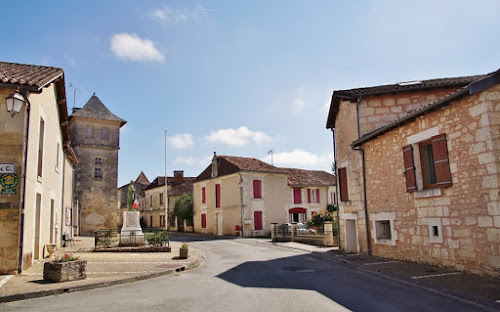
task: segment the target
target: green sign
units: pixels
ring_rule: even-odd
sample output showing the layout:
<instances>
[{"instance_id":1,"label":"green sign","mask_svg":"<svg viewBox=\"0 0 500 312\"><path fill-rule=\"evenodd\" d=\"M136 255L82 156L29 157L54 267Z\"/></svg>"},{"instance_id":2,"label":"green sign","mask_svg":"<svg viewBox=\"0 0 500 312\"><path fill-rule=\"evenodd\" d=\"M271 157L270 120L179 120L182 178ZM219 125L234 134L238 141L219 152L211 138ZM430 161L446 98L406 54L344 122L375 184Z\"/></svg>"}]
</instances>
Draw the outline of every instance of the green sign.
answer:
<instances>
[{"instance_id":1,"label":"green sign","mask_svg":"<svg viewBox=\"0 0 500 312\"><path fill-rule=\"evenodd\" d=\"M0 176L0 185L5 189L12 189L16 187L18 183L19 180L16 174L12 173L7 173Z\"/></svg>"},{"instance_id":2,"label":"green sign","mask_svg":"<svg viewBox=\"0 0 500 312\"><path fill-rule=\"evenodd\" d=\"M16 194L16 190L14 189L2 189L2 195L14 195Z\"/></svg>"}]
</instances>

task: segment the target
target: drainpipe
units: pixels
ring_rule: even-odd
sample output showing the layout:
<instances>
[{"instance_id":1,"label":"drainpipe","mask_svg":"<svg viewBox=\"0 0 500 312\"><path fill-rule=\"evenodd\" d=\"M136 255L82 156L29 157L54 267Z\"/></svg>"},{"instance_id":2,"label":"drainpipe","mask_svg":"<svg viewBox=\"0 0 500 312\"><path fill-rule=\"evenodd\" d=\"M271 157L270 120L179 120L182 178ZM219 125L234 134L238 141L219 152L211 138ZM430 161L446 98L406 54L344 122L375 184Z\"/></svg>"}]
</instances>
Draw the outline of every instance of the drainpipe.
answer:
<instances>
[{"instance_id":1,"label":"drainpipe","mask_svg":"<svg viewBox=\"0 0 500 312\"><path fill-rule=\"evenodd\" d=\"M242 238L243 237L245 237L244 228L244 214L243 195L243 179L241 175L242 174L239 174L239 178L240 180L239 184L240 192L240 200L241 218L241 224L240 229Z\"/></svg>"},{"instance_id":2,"label":"drainpipe","mask_svg":"<svg viewBox=\"0 0 500 312\"><path fill-rule=\"evenodd\" d=\"M336 142L335 129L333 128L330 130L332 131L333 151L334 152L335 168L334 167L335 172L334 172L336 180L335 187L335 200L337 208L336 214L337 216L337 224L336 229L338 237L338 240L339 250L341 250L341 242L340 223L340 219L339 212L340 208L338 194L338 181L337 168L336 161L337 149Z\"/></svg>"},{"instance_id":3,"label":"drainpipe","mask_svg":"<svg viewBox=\"0 0 500 312\"><path fill-rule=\"evenodd\" d=\"M21 199L20 207L19 226L20 233L19 234L19 246L18 269L18 274L22 273L23 261L23 252L24 246L23 242L24 238L24 219L25 203L26 199L25 197L27 174L27 159L28 143L29 135L30 115L30 111L31 105L28 98L29 94L27 89L23 89L22 92L23 97L26 103L25 116L25 131L24 142L23 169L22 186L20 199Z\"/></svg>"},{"instance_id":4,"label":"drainpipe","mask_svg":"<svg viewBox=\"0 0 500 312\"><path fill-rule=\"evenodd\" d=\"M366 187L366 177L365 158L364 151L362 147L354 150L358 150L361 152L362 172L363 195L363 200L365 219L366 238L367 242L367 255L371 256L371 245L369 227L369 219L367 202ZM360 137L360 133L359 112L359 106L362 100L362 96L359 95L356 107L357 119L358 140Z\"/></svg>"}]
</instances>

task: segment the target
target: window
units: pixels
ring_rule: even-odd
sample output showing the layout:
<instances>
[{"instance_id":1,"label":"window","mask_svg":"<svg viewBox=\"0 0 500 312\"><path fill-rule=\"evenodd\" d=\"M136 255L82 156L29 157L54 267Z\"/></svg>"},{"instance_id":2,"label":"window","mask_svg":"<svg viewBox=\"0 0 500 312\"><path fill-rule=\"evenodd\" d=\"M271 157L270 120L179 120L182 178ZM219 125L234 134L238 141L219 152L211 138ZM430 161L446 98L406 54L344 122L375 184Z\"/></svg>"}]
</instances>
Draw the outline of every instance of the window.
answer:
<instances>
[{"instance_id":1,"label":"window","mask_svg":"<svg viewBox=\"0 0 500 312\"><path fill-rule=\"evenodd\" d=\"M159 196L159 204L162 205L163 205L163 198L164 194L162 193L160 193Z\"/></svg>"},{"instance_id":2,"label":"window","mask_svg":"<svg viewBox=\"0 0 500 312\"><path fill-rule=\"evenodd\" d=\"M206 188L204 187L202 187L202 203L206 203Z\"/></svg>"},{"instance_id":3,"label":"window","mask_svg":"<svg viewBox=\"0 0 500 312\"><path fill-rule=\"evenodd\" d=\"M38 156L38 176L42 178L43 160L44 138L44 129L45 123L43 119L41 118L40 117L39 133L39 137Z\"/></svg>"},{"instance_id":4,"label":"window","mask_svg":"<svg viewBox=\"0 0 500 312\"><path fill-rule=\"evenodd\" d=\"M216 207L221 207L221 191L220 184L217 184L215 185L216 189Z\"/></svg>"},{"instance_id":5,"label":"window","mask_svg":"<svg viewBox=\"0 0 500 312\"><path fill-rule=\"evenodd\" d=\"M376 231L376 236L378 240L385 239L392 239L390 221L388 220L377 220L379 221L375 221Z\"/></svg>"},{"instance_id":6,"label":"window","mask_svg":"<svg viewBox=\"0 0 500 312\"><path fill-rule=\"evenodd\" d=\"M94 173L94 178L101 179L103 177L102 174L101 168L97 167L96 166Z\"/></svg>"},{"instance_id":7,"label":"window","mask_svg":"<svg viewBox=\"0 0 500 312\"><path fill-rule=\"evenodd\" d=\"M340 167L342 168L338 168L338 175L340 191L340 201L347 201L349 200L347 175L347 168L345 167Z\"/></svg>"},{"instance_id":8,"label":"window","mask_svg":"<svg viewBox=\"0 0 500 312\"><path fill-rule=\"evenodd\" d=\"M261 230L263 229L262 222L262 211L255 211L254 214L254 229L257 230Z\"/></svg>"},{"instance_id":9,"label":"window","mask_svg":"<svg viewBox=\"0 0 500 312\"><path fill-rule=\"evenodd\" d=\"M253 180L253 194L254 198L262 198L261 184L261 180Z\"/></svg>"},{"instance_id":10,"label":"window","mask_svg":"<svg viewBox=\"0 0 500 312\"><path fill-rule=\"evenodd\" d=\"M293 192L294 204L301 204L302 202L301 189L299 188L293 188Z\"/></svg>"},{"instance_id":11,"label":"window","mask_svg":"<svg viewBox=\"0 0 500 312\"><path fill-rule=\"evenodd\" d=\"M56 150L56 169L60 168L59 167L60 159L60 145L61 144L57 143Z\"/></svg>"},{"instance_id":12,"label":"window","mask_svg":"<svg viewBox=\"0 0 500 312\"><path fill-rule=\"evenodd\" d=\"M86 131L86 138L93 138L94 136L94 127L92 126L87 126Z\"/></svg>"},{"instance_id":13,"label":"window","mask_svg":"<svg viewBox=\"0 0 500 312\"><path fill-rule=\"evenodd\" d=\"M404 167L405 171L406 189L407 192L413 192L419 189L443 188L450 187L452 183L449 165L446 136L445 134L441 134L432 137L428 140L423 141L403 147ZM414 157L418 157L416 160L420 165L421 170L417 172L415 164ZM414 154L414 145L419 148L417 150L418 154ZM418 187L417 182L421 177L421 187Z\"/></svg>"},{"instance_id":14,"label":"window","mask_svg":"<svg viewBox=\"0 0 500 312\"><path fill-rule=\"evenodd\" d=\"M150 195L149 200L149 206L152 207L153 202L152 195Z\"/></svg>"},{"instance_id":15,"label":"window","mask_svg":"<svg viewBox=\"0 0 500 312\"><path fill-rule=\"evenodd\" d=\"M101 139L104 140L108 140L109 138L109 128L103 127L101 130Z\"/></svg>"},{"instance_id":16,"label":"window","mask_svg":"<svg viewBox=\"0 0 500 312\"><path fill-rule=\"evenodd\" d=\"M319 196L319 189L308 189L308 203L320 203Z\"/></svg>"},{"instance_id":17,"label":"window","mask_svg":"<svg viewBox=\"0 0 500 312\"><path fill-rule=\"evenodd\" d=\"M153 225L153 216L150 216L150 226L152 229Z\"/></svg>"},{"instance_id":18,"label":"window","mask_svg":"<svg viewBox=\"0 0 500 312\"><path fill-rule=\"evenodd\" d=\"M206 214L201 214L201 228L204 228L205 230L206 226Z\"/></svg>"},{"instance_id":19,"label":"window","mask_svg":"<svg viewBox=\"0 0 500 312\"><path fill-rule=\"evenodd\" d=\"M102 158L98 157L96 157L95 160L95 164L97 165L101 165L102 163Z\"/></svg>"}]
</instances>

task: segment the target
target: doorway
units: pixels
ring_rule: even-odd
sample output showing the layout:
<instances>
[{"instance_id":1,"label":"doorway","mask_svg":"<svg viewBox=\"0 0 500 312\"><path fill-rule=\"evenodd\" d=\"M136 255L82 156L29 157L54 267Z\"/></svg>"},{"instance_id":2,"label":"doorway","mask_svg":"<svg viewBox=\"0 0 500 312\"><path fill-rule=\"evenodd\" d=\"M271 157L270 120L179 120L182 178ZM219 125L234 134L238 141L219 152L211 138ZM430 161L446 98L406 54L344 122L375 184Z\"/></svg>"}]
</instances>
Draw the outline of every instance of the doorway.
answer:
<instances>
[{"instance_id":1,"label":"doorway","mask_svg":"<svg viewBox=\"0 0 500 312\"><path fill-rule=\"evenodd\" d=\"M40 235L41 203L41 194L36 194L35 219L34 243L34 259L40 259Z\"/></svg>"},{"instance_id":2,"label":"doorway","mask_svg":"<svg viewBox=\"0 0 500 312\"><path fill-rule=\"evenodd\" d=\"M217 236L221 236L223 235L222 226L222 215L223 214L219 213L217 215Z\"/></svg>"},{"instance_id":3,"label":"doorway","mask_svg":"<svg viewBox=\"0 0 500 312\"><path fill-rule=\"evenodd\" d=\"M354 219L346 219L345 221L346 235L346 244L345 251L348 253L356 253L358 252L357 247L357 237L356 224L356 220Z\"/></svg>"}]
</instances>

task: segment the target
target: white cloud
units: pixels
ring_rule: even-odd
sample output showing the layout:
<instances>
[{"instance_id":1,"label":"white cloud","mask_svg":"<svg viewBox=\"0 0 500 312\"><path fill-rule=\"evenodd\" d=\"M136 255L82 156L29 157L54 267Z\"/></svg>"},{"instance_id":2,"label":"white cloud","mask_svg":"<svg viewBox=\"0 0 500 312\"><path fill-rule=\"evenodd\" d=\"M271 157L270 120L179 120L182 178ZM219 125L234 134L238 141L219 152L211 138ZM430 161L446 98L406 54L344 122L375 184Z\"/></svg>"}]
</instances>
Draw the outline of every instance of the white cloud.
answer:
<instances>
[{"instance_id":1,"label":"white cloud","mask_svg":"<svg viewBox=\"0 0 500 312\"><path fill-rule=\"evenodd\" d=\"M151 12L151 18L158 21L163 22L175 22L186 23L199 20L201 14L205 14L208 12L214 12L218 10L206 9L203 5L199 5L194 9L188 9L184 8L176 9L169 6L165 6L156 9Z\"/></svg>"},{"instance_id":2,"label":"white cloud","mask_svg":"<svg viewBox=\"0 0 500 312\"><path fill-rule=\"evenodd\" d=\"M245 146L251 142L258 144L266 142L270 142L272 139L270 136L263 132L249 130L246 126L243 126L235 130L231 128L227 129L222 129L211 131L210 135L205 137L205 141L213 143L222 143L227 144L232 146L241 147Z\"/></svg>"},{"instance_id":3,"label":"white cloud","mask_svg":"<svg viewBox=\"0 0 500 312\"><path fill-rule=\"evenodd\" d=\"M300 98L295 98L292 104L292 109L294 112L298 112L311 106L311 103L304 100Z\"/></svg>"},{"instance_id":4,"label":"white cloud","mask_svg":"<svg viewBox=\"0 0 500 312\"><path fill-rule=\"evenodd\" d=\"M111 39L111 51L120 59L127 61L155 61L164 62L164 55L155 47L155 43L148 39L143 39L138 36L139 35L127 33L118 33L113 35Z\"/></svg>"},{"instance_id":5,"label":"white cloud","mask_svg":"<svg viewBox=\"0 0 500 312\"><path fill-rule=\"evenodd\" d=\"M174 161L173 160L173 164L187 165L191 166L195 165L206 166L211 162L212 157L199 158L178 156L180 157L176 157Z\"/></svg>"},{"instance_id":6,"label":"white cloud","mask_svg":"<svg viewBox=\"0 0 500 312\"><path fill-rule=\"evenodd\" d=\"M273 153L273 162L275 166L284 167L292 167L308 169L318 169L328 170L331 166L333 159L333 154L326 154L316 155L310 152L300 149L296 149L291 152ZM271 161L271 155L267 155L263 160L270 163Z\"/></svg>"},{"instance_id":7,"label":"white cloud","mask_svg":"<svg viewBox=\"0 0 500 312\"><path fill-rule=\"evenodd\" d=\"M190 148L194 146L194 143L192 135L188 133L184 133L186 134L177 134L167 138L168 143L170 143L174 149L185 149Z\"/></svg>"}]
</instances>

